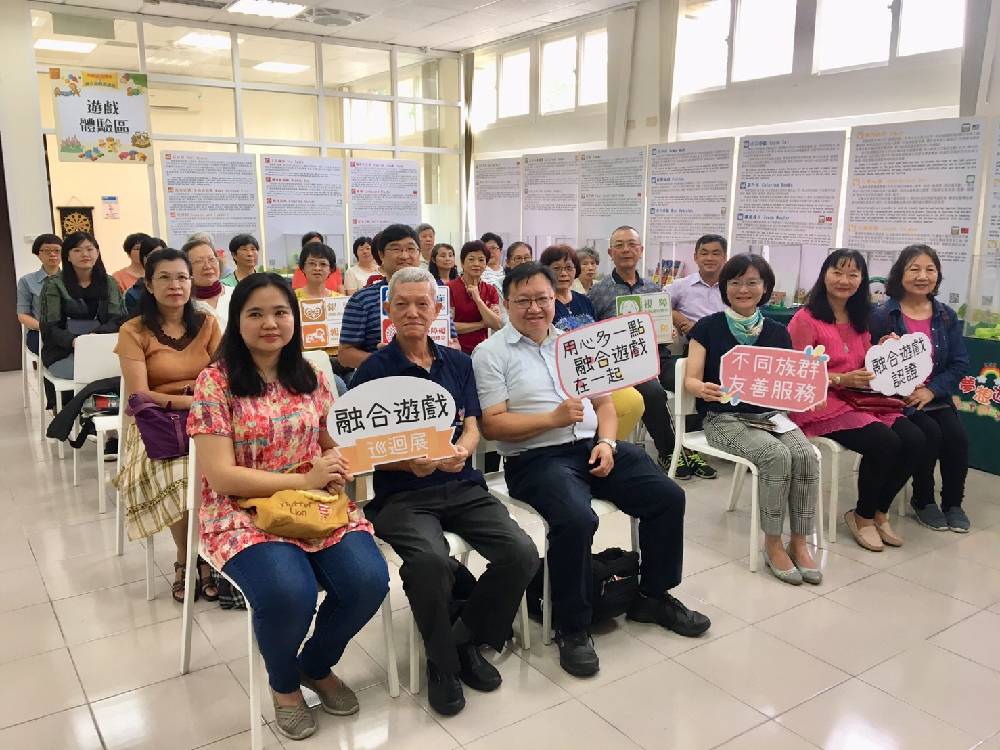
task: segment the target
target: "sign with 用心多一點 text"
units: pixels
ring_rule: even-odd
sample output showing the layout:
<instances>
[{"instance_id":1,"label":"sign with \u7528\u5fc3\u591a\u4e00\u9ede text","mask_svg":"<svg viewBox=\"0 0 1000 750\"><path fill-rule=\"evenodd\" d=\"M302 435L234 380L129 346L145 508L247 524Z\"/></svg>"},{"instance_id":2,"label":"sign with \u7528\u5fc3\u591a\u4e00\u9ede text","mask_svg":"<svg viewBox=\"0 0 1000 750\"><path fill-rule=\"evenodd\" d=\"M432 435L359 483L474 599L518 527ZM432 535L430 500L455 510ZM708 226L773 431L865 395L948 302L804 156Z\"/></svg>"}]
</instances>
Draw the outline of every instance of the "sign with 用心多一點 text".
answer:
<instances>
[{"instance_id":1,"label":"sign with \u7528\u5fc3\u591a\u4e00\u9ede text","mask_svg":"<svg viewBox=\"0 0 1000 750\"><path fill-rule=\"evenodd\" d=\"M723 402L738 406L740 402L782 411L801 412L815 407L826 399L828 383L827 362L829 358L822 346L808 347L803 351L771 347L736 345L722 356L720 367L720 383L723 393Z\"/></svg>"},{"instance_id":2,"label":"sign with \u7528\u5fc3\u591a\u4e00\u9ede text","mask_svg":"<svg viewBox=\"0 0 1000 750\"><path fill-rule=\"evenodd\" d=\"M336 400L328 415L327 426L340 451L348 459L352 473L359 474L370 471L377 465L416 458L441 459L455 455L451 440L457 422L465 416L457 414L454 399L446 389L432 381L417 377L395 376L370 381L352 389Z\"/></svg>"},{"instance_id":3,"label":"sign with \u7528\u5fc3\u591a\u4e00\u9ede text","mask_svg":"<svg viewBox=\"0 0 1000 750\"><path fill-rule=\"evenodd\" d=\"M660 363L653 321L649 314L641 313L612 318L577 328L560 335L556 341L556 367L561 386L569 396L577 398L600 396L625 387L647 381L658 376Z\"/></svg>"}]
</instances>

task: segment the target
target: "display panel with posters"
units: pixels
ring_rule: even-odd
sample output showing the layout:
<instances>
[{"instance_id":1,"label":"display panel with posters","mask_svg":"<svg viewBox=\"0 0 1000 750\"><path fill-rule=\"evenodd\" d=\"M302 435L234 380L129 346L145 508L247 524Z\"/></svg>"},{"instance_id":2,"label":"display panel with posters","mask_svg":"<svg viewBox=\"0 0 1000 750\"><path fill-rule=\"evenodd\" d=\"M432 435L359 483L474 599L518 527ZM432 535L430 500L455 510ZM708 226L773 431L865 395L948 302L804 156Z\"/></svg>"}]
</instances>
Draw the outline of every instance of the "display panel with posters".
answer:
<instances>
[{"instance_id":1,"label":"display panel with posters","mask_svg":"<svg viewBox=\"0 0 1000 750\"><path fill-rule=\"evenodd\" d=\"M114 70L85 70L53 67L49 69L49 81L52 85L59 160L77 163L146 164L152 156L152 146L149 134L148 95L146 74Z\"/></svg>"},{"instance_id":2,"label":"display panel with posters","mask_svg":"<svg viewBox=\"0 0 1000 750\"><path fill-rule=\"evenodd\" d=\"M844 131L761 135L740 138L736 183L733 232L730 244L730 255L765 247L800 248L794 281L788 280L783 299L787 306L801 303L807 290L812 284L829 249L835 242L845 140ZM790 250L786 261L792 261Z\"/></svg>"},{"instance_id":3,"label":"display panel with posters","mask_svg":"<svg viewBox=\"0 0 1000 750\"><path fill-rule=\"evenodd\" d=\"M486 232L492 232L499 235L504 241L504 247L521 238L522 158L511 158L509 159L490 159L474 161L473 171L476 229L476 237Z\"/></svg>"},{"instance_id":4,"label":"display panel with posters","mask_svg":"<svg viewBox=\"0 0 1000 750\"><path fill-rule=\"evenodd\" d=\"M645 174L645 147L580 152L579 193L579 243L596 249L600 260L598 274L610 273L612 264L606 251L612 231L622 225L635 227L641 236L643 229Z\"/></svg>"},{"instance_id":5,"label":"display panel with posters","mask_svg":"<svg viewBox=\"0 0 1000 750\"><path fill-rule=\"evenodd\" d=\"M980 243L980 253L977 258L968 305L959 307L960 316L965 320L967 335L979 338L1000 340L1000 121L996 121L992 135L992 150L986 182L985 212Z\"/></svg>"},{"instance_id":6,"label":"display panel with posters","mask_svg":"<svg viewBox=\"0 0 1000 750\"><path fill-rule=\"evenodd\" d=\"M402 159L353 159L349 161L350 202L350 237L373 236L390 224L400 223L415 227L421 222L420 162Z\"/></svg>"},{"instance_id":7,"label":"display panel with posters","mask_svg":"<svg viewBox=\"0 0 1000 750\"><path fill-rule=\"evenodd\" d=\"M522 219L523 239L539 252L549 244L567 244L577 247L580 155L574 152L567 153L533 154L524 156Z\"/></svg>"},{"instance_id":8,"label":"display panel with posters","mask_svg":"<svg viewBox=\"0 0 1000 750\"><path fill-rule=\"evenodd\" d=\"M194 232L206 232L224 243L237 234L246 233L260 237L256 160L253 154L171 151L162 151L162 170L168 246L180 248Z\"/></svg>"},{"instance_id":9,"label":"display panel with posters","mask_svg":"<svg viewBox=\"0 0 1000 750\"><path fill-rule=\"evenodd\" d=\"M941 260L944 279L939 296L943 302L957 307L967 300L972 254L981 186L980 173L986 126L982 118L954 118L852 128L845 219L844 245L860 250L868 256L870 276L885 278L894 260L905 246L916 243L927 243L936 250Z\"/></svg>"},{"instance_id":10,"label":"display panel with posters","mask_svg":"<svg viewBox=\"0 0 1000 750\"><path fill-rule=\"evenodd\" d=\"M339 263L345 263L344 230L345 224L344 205L343 160L310 157L266 154L260 157L263 201L264 234L263 238L268 270L284 274L293 273L297 267L302 235L307 231L317 231L324 235L326 244L334 250Z\"/></svg>"}]
</instances>

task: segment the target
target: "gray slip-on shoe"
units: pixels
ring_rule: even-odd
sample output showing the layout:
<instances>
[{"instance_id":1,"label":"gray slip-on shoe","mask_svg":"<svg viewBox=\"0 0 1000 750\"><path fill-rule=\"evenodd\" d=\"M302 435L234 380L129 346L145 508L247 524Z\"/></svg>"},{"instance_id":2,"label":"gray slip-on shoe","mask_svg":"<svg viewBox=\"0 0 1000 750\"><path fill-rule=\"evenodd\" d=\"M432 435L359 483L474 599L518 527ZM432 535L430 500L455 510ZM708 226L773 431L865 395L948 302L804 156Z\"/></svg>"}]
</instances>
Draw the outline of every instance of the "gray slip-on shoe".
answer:
<instances>
[{"instance_id":1,"label":"gray slip-on shoe","mask_svg":"<svg viewBox=\"0 0 1000 750\"><path fill-rule=\"evenodd\" d=\"M935 502L931 502L922 507L918 507L911 501L911 506L919 523L928 528L938 531L948 531L949 525L945 515Z\"/></svg>"}]
</instances>

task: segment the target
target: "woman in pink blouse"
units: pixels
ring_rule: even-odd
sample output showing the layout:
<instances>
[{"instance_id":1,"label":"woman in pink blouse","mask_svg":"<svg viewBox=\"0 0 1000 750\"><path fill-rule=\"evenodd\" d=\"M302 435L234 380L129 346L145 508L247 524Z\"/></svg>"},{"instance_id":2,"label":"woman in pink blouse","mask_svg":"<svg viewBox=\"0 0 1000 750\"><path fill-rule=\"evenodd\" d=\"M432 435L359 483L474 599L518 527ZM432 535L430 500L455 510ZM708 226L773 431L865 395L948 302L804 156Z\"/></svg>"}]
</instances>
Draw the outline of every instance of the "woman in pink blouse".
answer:
<instances>
[{"instance_id":1,"label":"woman in pink blouse","mask_svg":"<svg viewBox=\"0 0 1000 750\"><path fill-rule=\"evenodd\" d=\"M823 345L829 357L830 386L825 407L808 412L789 414L808 437L825 436L862 455L858 478L858 498L856 508L845 513L845 523L860 546L871 551L883 551L884 545L901 546L904 541L891 526L888 513L891 503L922 461L933 461L923 432L902 414L902 401L899 409L888 413L876 413L852 406L846 399L854 391L867 389L874 375L864 368L865 354L870 346L869 321L871 310L868 294L869 280L865 258L855 250L837 249L827 257L803 308L793 316L788 328L795 349Z\"/></svg>"},{"instance_id":2,"label":"woman in pink blouse","mask_svg":"<svg viewBox=\"0 0 1000 750\"><path fill-rule=\"evenodd\" d=\"M356 695L329 669L340 659L348 642L369 620L387 594L388 576L385 561L374 543L371 525L351 503L349 524L323 538L303 540L280 537L258 530L250 512L238 506L238 498L266 497L285 489L342 491L351 474L326 429L326 416L334 399L328 382L302 358L299 309L289 284L276 274L258 273L243 278L233 292L228 327L215 362L198 376L188 422L203 472L200 540L213 564L236 582L254 610L253 628L269 675L278 731L292 739L303 739L316 731L315 719L304 701L300 685L316 691L326 712L341 715L358 712ZM312 622L319 585L328 592L316 615L313 634L302 644Z\"/></svg>"}]
</instances>

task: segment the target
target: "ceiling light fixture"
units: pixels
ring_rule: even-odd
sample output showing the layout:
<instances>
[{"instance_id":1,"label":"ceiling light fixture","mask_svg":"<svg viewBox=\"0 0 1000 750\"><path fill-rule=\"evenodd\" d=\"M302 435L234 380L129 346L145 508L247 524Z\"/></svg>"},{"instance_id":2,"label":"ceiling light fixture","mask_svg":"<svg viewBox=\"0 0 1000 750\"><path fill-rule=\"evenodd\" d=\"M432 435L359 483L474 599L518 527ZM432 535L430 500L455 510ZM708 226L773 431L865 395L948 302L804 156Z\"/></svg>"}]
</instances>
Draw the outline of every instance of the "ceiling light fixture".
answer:
<instances>
[{"instance_id":1,"label":"ceiling light fixture","mask_svg":"<svg viewBox=\"0 0 1000 750\"><path fill-rule=\"evenodd\" d=\"M148 64L171 66L184 67L190 66L191 61L186 59L182 60L178 59L155 56L147 56L146 60Z\"/></svg>"},{"instance_id":2,"label":"ceiling light fixture","mask_svg":"<svg viewBox=\"0 0 1000 750\"><path fill-rule=\"evenodd\" d=\"M198 32L189 32L175 42L177 45L215 51L225 51L230 49L231 45L230 35L226 34L214 34Z\"/></svg>"},{"instance_id":3,"label":"ceiling light fixture","mask_svg":"<svg viewBox=\"0 0 1000 750\"><path fill-rule=\"evenodd\" d=\"M291 18L298 15L306 9L305 5L294 3L282 2L278 0L237 0L226 8L228 12L245 14L284 19Z\"/></svg>"},{"instance_id":4,"label":"ceiling light fixture","mask_svg":"<svg viewBox=\"0 0 1000 750\"><path fill-rule=\"evenodd\" d=\"M97 43L42 38L35 41L34 45L34 49L40 50L86 54L90 53L96 48Z\"/></svg>"},{"instance_id":5,"label":"ceiling light fixture","mask_svg":"<svg viewBox=\"0 0 1000 750\"><path fill-rule=\"evenodd\" d=\"M299 73L309 68L309 66L304 64L297 64L274 61L266 61L254 65L253 69L258 71L285 74L290 74Z\"/></svg>"}]
</instances>

